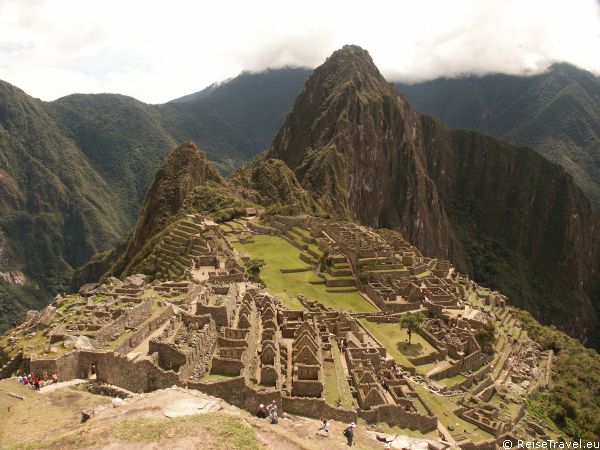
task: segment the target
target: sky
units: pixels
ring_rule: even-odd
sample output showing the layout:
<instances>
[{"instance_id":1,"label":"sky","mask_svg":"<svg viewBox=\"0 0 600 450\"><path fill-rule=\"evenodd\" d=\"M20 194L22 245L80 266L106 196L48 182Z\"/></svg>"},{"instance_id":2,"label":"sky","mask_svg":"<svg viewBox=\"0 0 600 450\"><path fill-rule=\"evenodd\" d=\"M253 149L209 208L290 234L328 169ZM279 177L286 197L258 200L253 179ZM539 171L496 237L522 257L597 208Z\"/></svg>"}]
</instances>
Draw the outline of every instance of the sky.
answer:
<instances>
[{"instance_id":1,"label":"sky","mask_svg":"<svg viewBox=\"0 0 600 450\"><path fill-rule=\"evenodd\" d=\"M260 1L100 0L0 0L0 78L43 100L51 100L73 93L121 93L149 103L160 103L201 90L212 83L234 77L242 71L257 71L289 65L316 67L331 53L345 44L356 44L368 50L383 74L390 81L417 82L443 76L453 77L489 73L532 74L541 72L554 62L566 61L600 75L600 0L478 0L312 1Z\"/></svg>"}]
</instances>

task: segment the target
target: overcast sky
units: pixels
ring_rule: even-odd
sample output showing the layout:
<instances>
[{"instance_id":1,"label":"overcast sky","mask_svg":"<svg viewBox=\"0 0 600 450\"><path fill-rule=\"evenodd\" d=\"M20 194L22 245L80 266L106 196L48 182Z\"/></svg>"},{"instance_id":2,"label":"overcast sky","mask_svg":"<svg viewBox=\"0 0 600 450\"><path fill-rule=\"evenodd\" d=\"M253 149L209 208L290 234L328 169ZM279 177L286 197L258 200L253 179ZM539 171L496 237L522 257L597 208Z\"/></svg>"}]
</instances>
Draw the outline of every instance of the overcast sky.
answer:
<instances>
[{"instance_id":1,"label":"overcast sky","mask_svg":"<svg viewBox=\"0 0 600 450\"><path fill-rule=\"evenodd\" d=\"M334 50L348 43L357 44L368 50L388 80L417 81L443 76L500 72L515 74L540 72L556 61L567 61L600 75L600 3L595 0L439 0L334 2L325 0L288 2L282 1L201 1L65 0L0 0L0 79L13 83L35 97L50 100L72 93L114 92L129 95L149 103L159 103L200 90L213 82L233 77L243 70L257 71L270 67L289 65L316 67Z\"/></svg>"}]
</instances>

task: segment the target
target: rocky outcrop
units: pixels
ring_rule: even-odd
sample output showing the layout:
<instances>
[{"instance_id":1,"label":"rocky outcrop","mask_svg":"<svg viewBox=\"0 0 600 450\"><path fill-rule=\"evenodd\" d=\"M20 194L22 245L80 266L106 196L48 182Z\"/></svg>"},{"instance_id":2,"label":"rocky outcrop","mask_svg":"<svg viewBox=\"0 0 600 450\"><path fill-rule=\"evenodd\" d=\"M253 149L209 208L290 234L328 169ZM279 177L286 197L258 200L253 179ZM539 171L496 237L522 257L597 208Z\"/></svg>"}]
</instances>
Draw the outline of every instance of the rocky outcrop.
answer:
<instances>
[{"instance_id":1,"label":"rocky outcrop","mask_svg":"<svg viewBox=\"0 0 600 450\"><path fill-rule=\"evenodd\" d=\"M288 215L303 213L309 213L314 214L319 212L320 208L312 197L300 184L290 169L283 161L276 159L269 159L261 155L239 169L231 176L230 185L244 197L254 203L280 209L285 208Z\"/></svg>"},{"instance_id":2,"label":"rocky outcrop","mask_svg":"<svg viewBox=\"0 0 600 450\"><path fill-rule=\"evenodd\" d=\"M120 252L117 248L117 255L107 255L106 259L115 259L109 271L109 273L119 275L127 272L127 267L144 247L182 210L184 202L193 189L208 182L221 186L223 180L218 171L208 160L203 152L192 141L186 141L171 152L164 161L147 193L139 216L125 250ZM100 267L103 263L97 263Z\"/></svg>"},{"instance_id":3,"label":"rocky outcrop","mask_svg":"<svg viewBox=\"0 0 600 450\"><path fill-rule=\"evenodd\" d=\"M429 254L447 258L451 256L452 233L435 185L428 177L424 165L424 142L419 116L382 76L366 51L354 46L347 46L332 55L309 79L269 150L267 156L285 161L294 172L300 183L315 199L322 208L339 218L358 221L369 226L401 229L409 240Z\"/></svg>"}]
</instances>

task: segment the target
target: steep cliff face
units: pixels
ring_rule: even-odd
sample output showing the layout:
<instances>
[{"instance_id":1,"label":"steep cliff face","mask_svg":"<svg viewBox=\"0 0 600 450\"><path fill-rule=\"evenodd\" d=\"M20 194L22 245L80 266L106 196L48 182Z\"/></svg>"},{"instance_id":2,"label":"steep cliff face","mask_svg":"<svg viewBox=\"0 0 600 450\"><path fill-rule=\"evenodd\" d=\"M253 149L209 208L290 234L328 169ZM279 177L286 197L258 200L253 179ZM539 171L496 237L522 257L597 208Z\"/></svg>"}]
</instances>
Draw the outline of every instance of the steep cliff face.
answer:
<instances>
[{"instance_id":1,"label":"steep cliff face","mask_svg":"<svg viewBox=\"0 0 600 450\"><path fill-rule=\"evenodd\" d=\"M355 220L374 227L399 228L413 242L429 254L444 257L451 256L452 234L435 186L427 176L424 166L423 139L419 118L403 98L381 75L367 52L355 46L347 46L332 55L308 80L267 154L268 158L282 159L293 170L299 182L313 197L322 208L340 218Z\"/></svg>"},{"instance_id":2,"label":"steep cliff face","mask_svg":"<svg viewBox=\"0 0 600 450\"><path fill-rule=\"evenodd\" d=\"M458 237L455 260L460 267L488 286L500 289L510 297L514 303L529 310L544 322L551 322L580 338L585 338L598 323L597 308L600 303L594 296L594 287L600 275L600 218L571 177L560 167L548 161L529 148L517 147L473 131L465 130L450 130L437 120L423 116L422 123L426 144L428 174L436 183L453 229Z\"/></svg>"},{"instance_id":3,"label":"steep cliff face","mask_svg":"<svg viewBox=\"0 0 600 450\"><path fill-rule=\"evenodd\" d=\"M588 197L595 208L600 211L600 77L566 63L556 63L543 73L533 76L517 76L498 74L451 79L443 78L412 85L397 85L418 112L438 117L452 128L469 128L522 145L533 148L548 159L560 165L573 176L574 180Z\"/></svg>"},{"instance_id":4,"label":"steep cliff face","mask_svg":"<svg viewBox=\"0 0 600 450\"><path fill-rule=\"evenodd\" d=\"M551 322L582 339L589 338L598 324L600 298L594 297L600 278L600 218L568 174L531 150L465 130L450 130L439 121L418 115L398 92L384 80L366 51L354 46L347 46L332 55L309 79L268 152L266 157L284 161L294 173L301 185L324 210L340 218L353 220L372 226L399 229L428 255L449 258L462 270L472 274L476 280L509 294L513 302L528 309L545 322Z\"/></svg>"}]
</instances>

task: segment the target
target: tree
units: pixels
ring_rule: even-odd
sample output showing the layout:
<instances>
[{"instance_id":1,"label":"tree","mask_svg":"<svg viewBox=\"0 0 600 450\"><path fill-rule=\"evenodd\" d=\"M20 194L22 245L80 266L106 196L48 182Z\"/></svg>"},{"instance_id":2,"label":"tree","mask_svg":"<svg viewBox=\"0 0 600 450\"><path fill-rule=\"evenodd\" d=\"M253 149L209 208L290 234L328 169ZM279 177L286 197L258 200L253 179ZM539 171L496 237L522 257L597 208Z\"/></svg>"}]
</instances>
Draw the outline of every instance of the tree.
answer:
<instances>
[{"instance_id":1,"label":"tree","mask_svg":"<svg viewBox=\"0 0 600 450\"><path fill-rule=\"evenodd\" d=\"M489 355L494 354L494 344L496 340L495 333L495 327L492 323L488 323L481 328L476 331L475 337L479 344L483 353Z\"/></svg>"},{"instance_id":2,"label":"tree","mask_svg":"<svg viewBox=\"0 0 600 450\"><path fill-rule=\"evenodd\" d=\"M419 330L425 318L422 312L409 312L402 315L400 319L400 325L402 329L406 329L408 334L408 342L410 345L413 332Z\"/></svg>"},{"instance_id":3,"label":"tree","mask_svg":"<svg viewBox=\"0 0 600 450\"><path fill-rule=\"evenodd\" d=\"M263 259L259 258L254 258L250 259L244 263L246 269L251 275L256 276L258 275L260 271L266 264L266 263Z\"/></svg>"}]
</instances>

